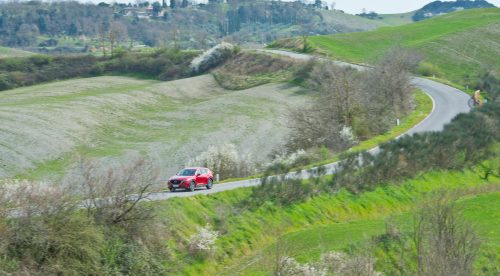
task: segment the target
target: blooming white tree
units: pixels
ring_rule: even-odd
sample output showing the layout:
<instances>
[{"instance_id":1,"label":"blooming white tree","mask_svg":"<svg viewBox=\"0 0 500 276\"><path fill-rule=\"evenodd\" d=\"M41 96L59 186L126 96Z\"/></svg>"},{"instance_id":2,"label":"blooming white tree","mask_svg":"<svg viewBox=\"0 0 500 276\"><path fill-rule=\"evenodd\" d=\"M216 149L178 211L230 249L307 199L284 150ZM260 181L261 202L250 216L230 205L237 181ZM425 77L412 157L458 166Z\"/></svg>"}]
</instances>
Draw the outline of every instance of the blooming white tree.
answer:
<instances>
[{"instance_id":1,"label":"blooming white tree","mask_svg":"<svg viewBox=\"0 0 500 276\"><path fill-rule=\"evenodd\" d=\"M189 247L190 251L194 254L203 253L212 253L215 249L215 244L217 239L219 235L218 231L212 230L211 226L208 224L204 227L200 227L197 233L192 235L189 239Z\"/></svg>"},{"instance_id":2,"label":"blooming white tree","mask_svg":"<svg viewBox=\"0 0 500 276\"><path fill-rule=\"evenodd\" d=\"M208 50L193 60L190 65L192 72L196 74L206 72L206 71L219 65L233 55L236 51L236 47L232 44L223 42L224 43L219 44Z\"/></svg>"}]
</instances>

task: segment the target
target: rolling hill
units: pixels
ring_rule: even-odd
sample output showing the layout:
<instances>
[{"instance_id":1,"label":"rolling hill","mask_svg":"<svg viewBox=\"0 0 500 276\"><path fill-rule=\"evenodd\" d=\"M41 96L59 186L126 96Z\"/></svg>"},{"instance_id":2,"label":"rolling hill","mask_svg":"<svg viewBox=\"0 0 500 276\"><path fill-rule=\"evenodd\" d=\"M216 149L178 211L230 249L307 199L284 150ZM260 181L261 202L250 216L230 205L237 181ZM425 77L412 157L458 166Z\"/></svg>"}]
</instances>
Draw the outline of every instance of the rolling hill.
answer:
<instances>
[{"instance_id":1,"label":"rolling hill","mask_svg":"<svg viewBox=\"0 0 500 276\"><path fill-rule=\"evenodd\" d=\"M314 51L331 57L356 63L374 63L389 49L397 45L413 49L423 55L426 61L437 67L436 71L440 73L442 77L463 85L469 84L467 79L475 75L485 67L493 69L498 73L500 72L500 59L496 58L500 56L500 9L476 9L456 12L415 23L394 27L386 27L368 32L309 37L309 41ZM279 41L273 44L272 47L297 50L301 49L301 41L299 38Z\"/></svg>"},{"instance_id":2,"label":"rolling hill","mask_svg":"<svg viewBox=\"0 0 500 276\"><path fill-rule=\"evenodd\" d=\"M241 91L232 91L221 88L211 75L197 77L168 82L111 76L75 79L3 91L0 96L0 177L5 178L18 176L22 178L58 180L67 175L79 156L98 159L104 168L133 159L134 153L149 156L160 170L160 179L168 178L191 159L195 158L208 147L233 143L240 153L253 158L257 162L265 162L272 150L283 142L288 130L282 122L287 107L303 103L308 97L300 94L301 88L287 84L269 84Z\"/></svg>"}]
</instances>

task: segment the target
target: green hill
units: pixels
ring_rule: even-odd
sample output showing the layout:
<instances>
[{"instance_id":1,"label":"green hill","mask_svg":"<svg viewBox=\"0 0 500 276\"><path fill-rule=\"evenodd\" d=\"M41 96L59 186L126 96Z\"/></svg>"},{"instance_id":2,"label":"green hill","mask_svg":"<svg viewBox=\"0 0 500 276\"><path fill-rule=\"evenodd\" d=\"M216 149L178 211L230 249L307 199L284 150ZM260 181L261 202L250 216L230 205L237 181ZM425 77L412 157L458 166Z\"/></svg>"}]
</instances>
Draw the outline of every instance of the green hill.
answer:
<instances>
[{"instance_id":1,"label":"green hill","mask_svg":"<svg viewBox=\"0 0 500 276\"><path fill-rule=\"evenodd\" d=\"M196 77L168 82L111 76L75 79L8 90L0 92L0 108L2 131L0 135L0 179L17 176L30 179L58 179L69 173L78 156L98 159L108 165L130 159L129 153L143 153L155 159L155 166L161 168L160 179L167 178L209 146L220 146L232 142L237 148L238 152L253 156L257 162L264 163L274 148L280 145L288 132L282 121L287 107L303 104L307 97L301 94L302 88L275 83L239 91L229 91L219 86L211 75L204 75Z\"/></svg>"},{"instance_id":2,"label":"green hill","mask_svg":"<svg viewBox=\"0 0 500 276\"><path fill-rule=\"evenodd\" d=\"M460 84L466 85L466 75L473 76L479 72L485 66L493 69L498 73L500 69L500 59L496 58L500 56L500 9L479 9L456 12L416 23L393 27L385 27L369 32L310 37L309 42L315 51L335 58L357 63L375 63L389 48L399 45L414 49L423 55L426 61L437 67L435 71L440 72L443 77ZM280 48L299 49L300 38L275 42L272 46Z\"/></svg>"}]
</instances>

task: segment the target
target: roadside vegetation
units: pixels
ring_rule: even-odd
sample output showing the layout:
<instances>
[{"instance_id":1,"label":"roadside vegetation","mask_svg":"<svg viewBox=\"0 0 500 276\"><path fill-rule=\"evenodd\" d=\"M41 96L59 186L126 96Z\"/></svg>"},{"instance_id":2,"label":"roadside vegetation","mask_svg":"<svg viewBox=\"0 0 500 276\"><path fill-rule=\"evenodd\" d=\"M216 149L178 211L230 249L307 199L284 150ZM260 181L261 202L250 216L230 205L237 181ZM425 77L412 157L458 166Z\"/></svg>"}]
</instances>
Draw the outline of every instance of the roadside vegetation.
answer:
<instances>
[{"instance_id":1,"label":"roadside vegetation","mask_svg":"<svg viewBox=\"0 0 500 276\"><path fill-rule=\"evenodd\" d=\"M422 75L446 79L459 85L463 88L474 88L477 84L476 77L485 71L490 72L497 76L500 72L500 65L498 59L491 59L491 57L500 55L496 46L499 42L498 25L500 21L500 9L478 9L472 10L460 11L415 23L401 26L381 28L370 32L308 37L307 41L310 47L317 53L338 59L356 63L376 64L379 59L390 48L397 46L413 49L422 55L424 59L419 71ZM300 38L292 38L278 41L270 46L276 48L285 48L302 52L304 39Z\"/></svg>"},{"instance_id":2,"label":"roadside vegetation","mask_svg":"<svg viewBox=\"0 0 500 276\"><path fill-rule=\"evenodd\" d=\"M342 67L329 62L320 62L310 67L304 82L309 87L318 92L317 98L310 106L306 106L290 111L289 118L291 133L290 139L287 144L287 150L291 152L302 149L326 147L335 153L348 149L362 141L384 133L396 126L398 121L410 114L415 107L414 89L411 83L410 72L419 63L419 57L404 49L396 48L391 50L379 64L372 70L358 71L350 67Z\"/></svg>"}]
</instances>

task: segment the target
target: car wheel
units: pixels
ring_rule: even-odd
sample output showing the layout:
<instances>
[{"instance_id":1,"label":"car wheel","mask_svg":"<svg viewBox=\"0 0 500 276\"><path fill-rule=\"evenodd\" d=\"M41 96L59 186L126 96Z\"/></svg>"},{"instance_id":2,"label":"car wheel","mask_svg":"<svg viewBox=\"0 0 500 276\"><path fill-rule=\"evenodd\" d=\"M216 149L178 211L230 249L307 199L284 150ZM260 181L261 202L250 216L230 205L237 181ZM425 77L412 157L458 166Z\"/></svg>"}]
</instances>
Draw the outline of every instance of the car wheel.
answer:
<instances>
[{"instance_id":1,"label":"car wheel","mask_svg":"<svg viewBox=\"0 0 500 276\"><path fill-rule=\"evenodd\" d=\"M208 189L212 189L213 185L213 180L211 179L209 179L206 187Z\"/></svg>"},{"instance_id":2,"label":"car wheel","mask_svg":"<svg viewBox=\"0 0 500 276\"><path fill-rule=\"evenodd\" d=\"M176 189L172 187L169 188L170 192L175 192Z\"/></svg>"},{"instance_id":3,"label":"car wheel","mask_svg":"<svg viewBox=\"0 0 500 276\"><path fill-rule=\"evenodd\" d=\"M189 190L192 192L194 192L196 187L196 185L194 181L191 181L190 183Z\"/></svg>"}]
</instances>

